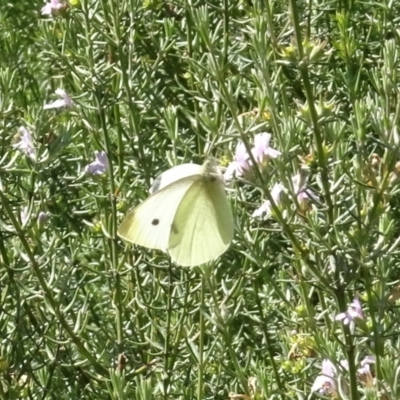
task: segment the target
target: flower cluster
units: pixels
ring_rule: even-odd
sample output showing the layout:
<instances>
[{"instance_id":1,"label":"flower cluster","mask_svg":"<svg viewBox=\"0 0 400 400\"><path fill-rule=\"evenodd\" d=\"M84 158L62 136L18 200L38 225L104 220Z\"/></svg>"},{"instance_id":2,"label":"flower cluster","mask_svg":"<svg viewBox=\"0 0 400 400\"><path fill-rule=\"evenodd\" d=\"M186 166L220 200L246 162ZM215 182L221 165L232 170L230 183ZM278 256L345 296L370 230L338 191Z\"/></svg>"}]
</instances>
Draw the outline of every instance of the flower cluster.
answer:
<instances>
[{"instance_id":1,"label":"flower cluster","mask_svg":"<svg viewBox=\"0 0 400 400\"><path fill-rule=\"evenodd\" d=\"M252 161L250 156L247 151L245 144L242 142L238 142L236 149L234 161L230 163L224 175L226 181L232 180L233 178L242 177L245 179L250 179L253 173L252 168ZM260 168L265 168L270 158L276 158L282 153L274 149L269 146L271 135L265 132L256 135L254 139L254 145L251 151L254 160Z\"/></svg>"},{"instance_id":2,"label":"flower cluster","mask_svg":"<svg viewBox=\"0 0 400 400\"><path fill-rule=\"evenodd\" d=\"M347 360L342 360L339 364L341 368L338 369L328 358L322 361L322 368L320 373L316 378L311 388L311 392L316 392L323 395L336 397L338 394L338 378L342 376L341 372L348 371L348 364ZM373 388L375 384L375 380L374 373L371 367L375 362L375 356L369 355L360 361L360 366L357 370L357 377L360 383L369 388ZM342 321L344 325L354 325L356 320L364 320L364 316L359 298L355 297L348 307L346 311L336 315L335 320Z\"/></svg>"},{"instance_id":3,"label":"flower cluster","mask_svg":"<svg viewBox=\"0 0 400 400\"><path fill-rule=\"evenodd\" d=\"M311 191L307 187L308 176L306 169L302 168L296 175L291 178L293 190L297 198L297 200L300 206L304 206L309 199L316 201L318 201L318 197ZM278 207L281 202L282 196L284 194L288 194L288 189L281 183L276 183L271 190L271 196L274 202ZM254 211L252 215L254 218L261 217L265 215L270 217L272 210L272 206L270 201L266 200L259 208Z\"/></svg>"},{"instance_id":4,"label":"flower cluster","mask_svg":"<svg viewBox=\"0 0 400 400\"><path fill-rule=\"evenodd\" d=\"M348 371L348 364L347 360L340 360L340 369L339 371L333 363L328 359L324 359L322 363L322 368L320 373L316 378L311 388L311 392L315 392L324 395L337 396L338 392L338 378L340 375L340 370L344 371ZM360 363L361 367L357 371L357 376L360 382L366 386L371 388L375 383L374 375L371 369L371 365L375 364L375 356L369 355L364 358Z\"/></svg>"},{"instance_id":5,"label":"flower cluster","mask_svg":"<svg viewBox=\"0 0 400 400\"><path fill-rule=\"evenodd\" d=\"M225 181L229 181L235 178L242 178L246 180L252 180L254 173L252 163L255 162L262 172L267 167L270 159L278 158L282 153L275 149L270 147L271 135L265 132L256 135L254 139L254 145L251 149L252 158L248 152L244 143L240 142L237 144L234 159L228 166L224 175ZM308 174L306 168L301 168L299 172L291 178L294 193L300 206L304 206L308 200L318 201L318 197L307 188ZM282 183L278 182L272 188L270 193L274 204L278 207L281 202L283 195L289 193L288 189ZM262 205L253 212L252 217L257 218L265 216L270 217L272 210L272 206L270 201L266 200Z\"/></svg>"},{"instance_id":6,"label":"flower cluster","mask_svg":"<svg viewBox=\"0 0 400 400\"><path fill-rule=\"evenodd\" d=\"M33 137L26 127L21 126L19 129L18 141L12 147L24 153L33 160L36 160L36 150ZM107 155L104 151L98 152L98 150L95 154L96 159L85 167L85 171L93 175L101 175L106 173L108 168L108 159ZM72 107L73 103L72 99L69 96L63 89L58 89L54 92L61 98L59 99L47 104L42 108L45 110Z\"/></svg>"}]
</instances>

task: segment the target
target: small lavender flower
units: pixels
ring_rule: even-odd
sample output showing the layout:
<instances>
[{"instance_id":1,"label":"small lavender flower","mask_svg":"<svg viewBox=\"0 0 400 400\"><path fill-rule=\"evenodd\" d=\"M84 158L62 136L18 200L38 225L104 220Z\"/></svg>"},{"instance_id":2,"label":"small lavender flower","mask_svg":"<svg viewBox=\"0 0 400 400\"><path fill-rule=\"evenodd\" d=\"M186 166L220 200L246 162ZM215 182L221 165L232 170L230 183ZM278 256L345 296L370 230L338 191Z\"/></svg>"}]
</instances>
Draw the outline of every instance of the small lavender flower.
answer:
<instances>
[{"instance_id":1,"label":"small lavender flower","mask_svg":"<svg viewBox=\"0 0 400 400\"><path fill-rule=\"evenodd\" d=\"M54 102L44 105L43 109L46 110L59 108L66 107L71 107L73 103L71 99L63 89L58 89L54 92L62 99L55 100Z\"/></svg>"},{"instance_id":2,"label":"small lavender flower","mask_svg":"<svg viewBox=\"0 0 400 400\"><path fill-rule=\"evenodd\" d=\"M371 355L364 357L364 359L360 362L361 366L362 367L357 370L357 374L359 379L366 387L371 388L374 386L374 378L371 369L371 364L375 364L375 356Z\"/></svg>"},{"instance_id":3,"label":"small lavender flower","mask_svg":"<svg viewBox=\"0 0 400 400\"><path fill-rule=\"evenodd\" d=\"M243 177L247 179L250 179L252 175L251 164L251 160L249 155L243 142L239 142L236 148L235 157L234 161L230 163L224 175L225 180L228 181L236 177ZM278 157L282 153L268 146L271 138L271 135L267 133L256 134L254 141L254 145L251 150L254 160L259 166L263 168L266 166L269 159Z\"/></svg>"},{"instance_id":4,"label":"small lavender flower","mask_svg":"<svg viewBox=\"0 0 400 400\"><path fill-rule=\"evenodd\" d=\"M20 139L19 142L14 144L13 147L18 150L25 153L26 155L32 159L36 159L36 151L33 144L33 140L31 135L29 131L24 127L20 127L19 130L20 135Z\"/></svg>"},{"instance_id":5,"label":"small lavender flower","mask_svg":"<svg viewBox=\"0 0 400 400\"><path fill-rule=\"evenodd\" d=\"M300 170L292 179L293 189L297 197L299 203L303 204L311 198L318 201L318 197L313 193L307 189L307 175L305 174L305 170ZM282 183L276 183L273 187L271 191L271 195L276 205L280 205L283 193L288 193L288 191ZM253 212L252 217L260 217L264 215L270 216L272 209L270 202L267 199L258 209Z\"/></svg>"},{"instance_id":6,"label":"small lavender flower","mask_svg":"<svg viewBox=\"0 0 400 400\"><path fill-rule=\"evenodd\" d=\"M292 178L293 189L298 201L300 205L304 204L307 200L311 199L318 202L319 198L314 193L307 188L308 176L308 172L305 168L301 168L298 173L294 176Z\"/></svg>"},{"instance_id":7,"label":"small lavender flower","mask_svg":"<svg viewBox=\"0 0 400 400\"><path fill-rule=\"evenodd\" d=\"M28 206L24 206L21 210L20 213L20 217L22 225L24 225L28 222L29 214L28 215L29 208Z\"/></svg>"},{"instance_id":8,"label":"small lavender flower","mask_svg":"<svg viewBox=\"0 0 400 400\"><path fill-rule=\"evenodd\" d=\"M272 207L270 201L266 200L260 207L253 212L252 217L256 218L258 217L262 217L263 215L270 216L272 211ZM285 187L281 184L280 183L276 183L273 187L271 191L271 196L274 202L277 206L280 204L281 200L281 196L284 191L285 191Z\"/></svg>"},{"instance_id":9,"label":"small lavender flower","mask_svg":"<svg viewBox=\"0 0 400 400\"><path fill-rule=\"evenodd\" d=\"M336 315L335 320L340 321L342 321L344 325L349 325L349 324L354 322L355 319L359 319L363 320L365 318L364 317L360 302L356 296L349 306L346 312L340 313Z\"/></svg>"},{"instance_id":10,"label":"small lavender flower","mask_svg":"<svg viewBox=\"0 0 400 400\"><path fill-rule=\"evenodd\" d=\"M63 1L57 0L50 0L50 2L46 3L44 7L42 7L41 12L42 15L46 15L52 17L50 16L56 15L61 12L65 9L67 8L67 3L66 5Z\"/></svg>"},{"instance_id":11,"label":"small lavender flower","mask_svg":"<svg viewBox=\"0 0 400 400\"><path fill-rule=\"evenodd\" d=\"M328 359L324 359L322 363L322 369L320 374L316 378L311 388L311 392L317 392L324 395L335 394L337 393L337 388L335 376L336 374L336 369L332 362Z\"/></svg>"},{"instance_id":12,"label":"small lavender flower","mask_svg":"<svg viewBox=\"0 0 400 400\"><path fill-rule=\"evenodd\" d=\"M366 356L361 362L360 361L361 367L365 367L366 365L375 364L376 360L375 356L373 355L368 355L370 356Z\"/></svg>"},{"instance_id":13,"label":"small lavender flower","mask_svg":"<svg viewBox=\"0 0 400 400\"><path fill-rule=\"evenodd\" d=\"M337 370L334 364L328 359L324 359L322 363L322 369L320 374L316 378L311 388L311 392L317 392L324 395L337 395ZM341 360L339 364L341 368L348 371L348 360Z\"/></svg>"},{"instance_id":14,"label":"small lavender flower","mask_svg":"<svg viewBox=\"0 0 400 400\"><path fill-rule=\"evenodd\" d=\"M48 214L42 211L40 212L39 213L37 219L37 223L40 228L44 227L49 219Z\"/></svg>"},{"instance_id":15,"label":"small lavender flower","mask_svg":"<svg viewBox=\"0 0 400 400\"><path fill-rule=\"evenodd\" d=\"M95 154L96 160L86 166L85 169L86 172L95 175L101 175L106 173L108 168L108 159L107 154L103 151L95 151Z\"/></svg>"},{"instance_id":16,"label":"small lavender flower","mask_svg":"<svg viewBox=\"0 0 400 400\"><path fill-rule=\"evenodd\" d=\"M243 142L238 142L235 153L235 157L234 161L229 164L226 171L225 170L224 178L227 182L235 177L243 176L247 176L250 171L250 160L245 146Z\"/></svg>"},{"instance_id":17,"label":"small lavender flower","mask_svg":"<svg viewBox=\"0 0 400 400\"><path fill-rule=\"evenodd\" d=\"M265 132L256 135L254 141L254 146L252 152L254 158L257 164L264 167L270 158L276 158L281 155L281 152L270 147L269 144L271 139L271 135Z\"/></svg>"}]
</instances>

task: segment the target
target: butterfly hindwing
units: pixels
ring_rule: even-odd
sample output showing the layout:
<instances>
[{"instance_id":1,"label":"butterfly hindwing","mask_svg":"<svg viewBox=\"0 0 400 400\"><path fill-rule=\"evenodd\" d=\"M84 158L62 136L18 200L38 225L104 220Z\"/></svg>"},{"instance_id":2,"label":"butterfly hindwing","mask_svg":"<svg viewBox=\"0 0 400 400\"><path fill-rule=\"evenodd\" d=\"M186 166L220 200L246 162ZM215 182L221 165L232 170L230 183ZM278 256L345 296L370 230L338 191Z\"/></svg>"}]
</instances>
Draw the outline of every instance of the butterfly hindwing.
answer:
<instances>
[{"instance_id":1,"label":"butterfly hindwing","mask_svg":"<svg viewBox=\"0 0 400 400\"><path fill-rule=\"evenodd\" d=\"M186 193L179 206L176 212L171 231L169 242L169 253L173 261L180 265L187 266L199 265L211 261L226 251L229 246L233 236L234 230L234 225L232 213L225 193L223 181L219 177L206 174L199 179L195 181Z\"/></svg>"}]
</instances>

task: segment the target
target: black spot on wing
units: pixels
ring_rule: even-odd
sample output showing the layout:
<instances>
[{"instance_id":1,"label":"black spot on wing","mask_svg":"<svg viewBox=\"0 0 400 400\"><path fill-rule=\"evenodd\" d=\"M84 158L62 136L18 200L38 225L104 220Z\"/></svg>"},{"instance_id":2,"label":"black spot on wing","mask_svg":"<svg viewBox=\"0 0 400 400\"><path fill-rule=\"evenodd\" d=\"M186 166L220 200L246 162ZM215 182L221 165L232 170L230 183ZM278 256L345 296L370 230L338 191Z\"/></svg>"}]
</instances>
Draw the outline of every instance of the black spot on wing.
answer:
<instances>
[{"instance_id":1,"label":"black spot on wing","mask_svg":"<svg viewBox=\"0 0 400 400\"><path fill-rule=\"evenodd\" d=\"M156 218L154 219L153 219L151 223L152 223L153 226L157 226L159 224L160 220Z\"/></svg>"}]
</instances>

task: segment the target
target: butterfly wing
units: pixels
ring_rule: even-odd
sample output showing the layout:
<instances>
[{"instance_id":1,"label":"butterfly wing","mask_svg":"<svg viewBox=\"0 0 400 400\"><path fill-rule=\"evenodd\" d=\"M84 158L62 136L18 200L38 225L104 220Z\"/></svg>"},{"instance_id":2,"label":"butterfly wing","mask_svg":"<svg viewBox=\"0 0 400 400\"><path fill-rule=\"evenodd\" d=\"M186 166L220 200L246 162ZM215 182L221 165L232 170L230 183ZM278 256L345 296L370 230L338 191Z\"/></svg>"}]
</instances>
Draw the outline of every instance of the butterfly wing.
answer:
<instances>
[{"instance_id":1,"label":"butterfly wing","mask_svg":"<svg viewBox=\"0 0 400 400\"><path fill-rule=\"evenodd\" d=\"M154 181L151 187L150 192L152 194L177 181L178 180L185 178L189 176L201 174L203 170L201 165L195 164L191 164L187 163L185 164L178 165L167 170L160 174Z\"/></svg>"},{"instance_id":2,"label":"butterfly wing","mask_svg":"<svg viewBox=\"0 0 400 400\"><path fill-rule=\"evenodd\" d=\"M118 235L123 239L129 242L153 249L158 249L166 251L168 248L169 238L175 215L180 204L186 193L189 189L199 177L198 175L192 175L185 178L180 179L157 191L138 206L129 212L121 224L118 230Z\"/></svg>"},{"instance_id":3,"label":"butterfly wing","mask_svg":"<svg viewBox=\"0 0 400 400\"><path fill-rule=\"evenodd\" d=\"M225 193L223 180L215 174L202 174L188 189L185 195L177 208L169 239L168 251L172 259L176 264L184 266L196 266L211 261L226 251L230 244L234 233L234 223L232 213Z\"/></svg>"}]
</instances>

